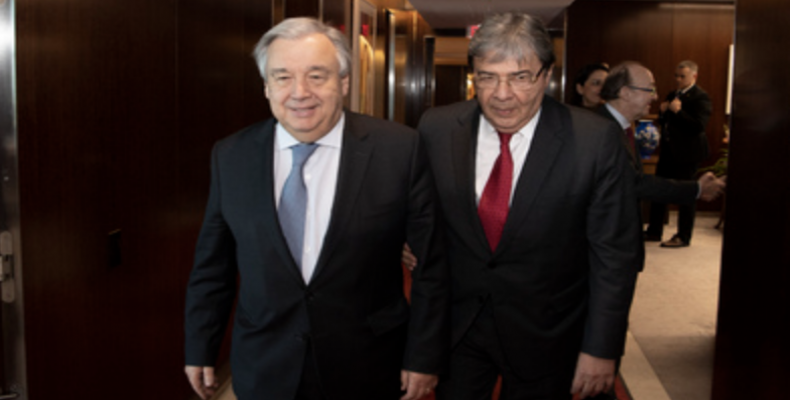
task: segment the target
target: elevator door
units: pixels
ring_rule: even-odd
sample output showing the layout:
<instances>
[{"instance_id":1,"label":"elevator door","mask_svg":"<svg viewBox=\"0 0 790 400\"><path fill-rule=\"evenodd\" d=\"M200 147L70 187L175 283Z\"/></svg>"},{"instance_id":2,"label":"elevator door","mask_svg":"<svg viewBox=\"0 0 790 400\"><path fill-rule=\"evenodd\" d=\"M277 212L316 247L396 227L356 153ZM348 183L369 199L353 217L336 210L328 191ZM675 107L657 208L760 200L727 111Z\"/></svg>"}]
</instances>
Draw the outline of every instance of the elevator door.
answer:
<instances>
[{"instance_id":1,"label":"elevator door","mask_svg":"<svg viewBox=\"0 0 790 400\"><path fill-rule=\"evenodd\" d=\"M19 193L17 167L17 152L15 66L14 0L0 0L0 181L0 266L0 361L0 399L25 399L25 369L22 298L21 287L21 262L19 240Z\"/></svg>"}]
</instances>

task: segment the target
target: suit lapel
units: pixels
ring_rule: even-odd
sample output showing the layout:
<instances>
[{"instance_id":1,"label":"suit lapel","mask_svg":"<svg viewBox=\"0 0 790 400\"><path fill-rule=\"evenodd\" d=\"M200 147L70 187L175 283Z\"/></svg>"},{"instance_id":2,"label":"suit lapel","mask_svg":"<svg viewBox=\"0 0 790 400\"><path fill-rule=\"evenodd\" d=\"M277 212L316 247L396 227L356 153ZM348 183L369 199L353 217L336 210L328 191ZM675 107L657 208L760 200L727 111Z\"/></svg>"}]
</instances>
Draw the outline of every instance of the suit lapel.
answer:
<instances>
[{"instance_id":1,"label":"suit lapel","mask_svg":"<svg viewBox=\"0 0 790 400\"><path fill-rule=\"evenodd\" d=\"M478 242L477 244L488 251L489 247L482 224L478 216L475 185L476 181L476 156L477 140L481 111L475 100L475 107L471 108L469 112L458 117L459 126L451 135L451 150L455 182L456 198L460 200L461 214L471 216L463 220L469 221L469 228Z\"/></svg>"},{"instance_id":2,"label":"suit lapel","mask_svg":"<svg viewBox=\"0 0 790 400\"><path fill-rule=\"evenodd\" d=\"M636 150L630 143L627 138L625 134L620 135L621 142L625 147L627 149L630 156L630 160L633 167L639 171L643 170L641 160L636 154ZM613 114L609 111L605 105L601 105L599 109L599 114L607 118L616 123L618 127L621 127L620 123L617 120Z\"/></svg>"},{"instance_id":3,"label":"suit lapel","mask_svg":"<svg viewBox=\"0 0 790 400\"><path fill-rule=\"evenodd\" d=\"M345 124L343 132L343 144L337 182L330 220L314 274L310 282L315 282L325 268L345 229L356 207L357 200L373 150L373 141L369 139L367 129L359 124L359 120L355 114L346 111L345 116Z\"/></svg>"},{"instance_id":4,"label":"suit lapel","mask_svg":"<svg viewBox=\"0 0 790 400\"><path fill-rule=\"evenodd\" d=\"M570 117L565 109L548 97L544 97L540 119L536 128L528 154L516 185L515 191L499 245L495 254L499 254L512 238L518 229L523 225L536 198L558 155L563 144L562 134L567 134L570 128L565 121L569 121Z\"/></svg>"},{"instance_id":5,"label":"suit lapel","mask_svg":"<svg viewBox=\"0 0 790 400\"><path fill-rule=\"evenodd\" d=\"M253 207L260 205L260 212L255 212L250 215L262 215L262 219L258 223L258 229L265 232L265 235L259 235L263 241L267 236L275 242L274 246L283 261L283 265L300 284L304 286L304 280L298 267L293 259L281 230L275 201L274 180L274 156L275 120L271 118L262 128L260 133L255 140L257 145L255 152L251 158L257 162L251 172L251 190L253 194Z\"/></svg>"}]
</instances>

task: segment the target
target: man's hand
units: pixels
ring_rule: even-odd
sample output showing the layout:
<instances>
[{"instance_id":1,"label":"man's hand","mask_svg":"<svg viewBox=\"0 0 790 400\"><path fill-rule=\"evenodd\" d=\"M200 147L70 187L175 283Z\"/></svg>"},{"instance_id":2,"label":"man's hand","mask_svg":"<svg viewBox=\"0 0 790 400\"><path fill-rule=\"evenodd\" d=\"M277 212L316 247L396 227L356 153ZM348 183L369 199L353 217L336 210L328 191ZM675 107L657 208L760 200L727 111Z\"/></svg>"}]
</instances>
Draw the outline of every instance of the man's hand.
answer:
<instances>
[{"instance_id":1,"label":"man's hand","mask_svg":"<svg viewBox=\"0 0 790 400\"><path fill-rule=\"evenodd\" d=\"M669 105L669 102L665 101L660 104L660 112L662 113L666 112L667 109Z\"/></svg>"},{"instance_id":2,"label":"man's hand","mask_svg":"<svg viewBox=\"0 0 790 400\"><path fill-rule=\"evenodd\" d=\"M609 391L614 383L615 378L614 374L615 370L615 360L599 358L582 352L579 356L571 390L571 394L579 394L579 399L595 396L603 392Z\"/></svg>"},{"instance_id":3,"label":"man's hand","mask_svg":"<svg viewBox=\"0 0 790 400\"><path fill-rule=\"evenodd\" d=\"M185 372L190 383L193 389L201 399L205 400L211 398L215 393L218 387L213 367L203 366L185 366Z\"/></svg>"},{"instance_id":4,"label":"man's hand","mask_svg":"<svg viewBox=\"0 0 790 400\"><path fill-rule=\"evenodd\" d=\"M682 101L678 98L676 98L670 102L668 107L673 113L677 113L681 110L682 106Z\"/></svg>"},{"instance_id":5,"label":"man's hand","mask_svg":"<svg viewBox=\"0 0 790 400\"><path fill-rule=\"evenodd\" d=\"M707 172L698 179L698 183L700 187L700 199L706 201L710 201L714 200L723 193L726 186L726 178L719 179L711 172Z\"/></svg>"},{"instance_id":6,"label":"man's hand","mask_svg":"<svg viewBox=\"0 0 790 400\"><path fill-rule=\"evenodd\" d=\"M402 261L403 265L411 271L416 267L417 263L417 259L411 251L409 245L405 243L402 252Z\"/></svg>"},{"instance_id":7,"label":"man's hand","mask_svg":"<svg viewBox=\"0 0 790 400\"><path fill-rule=\"evenodd\" d=\"M438 375L426 374L405 370L401 370L401 390L407 392L401 398L400 400L418 400L428 395L436 386L438 382Z\"/></svg>"}]
</instances>

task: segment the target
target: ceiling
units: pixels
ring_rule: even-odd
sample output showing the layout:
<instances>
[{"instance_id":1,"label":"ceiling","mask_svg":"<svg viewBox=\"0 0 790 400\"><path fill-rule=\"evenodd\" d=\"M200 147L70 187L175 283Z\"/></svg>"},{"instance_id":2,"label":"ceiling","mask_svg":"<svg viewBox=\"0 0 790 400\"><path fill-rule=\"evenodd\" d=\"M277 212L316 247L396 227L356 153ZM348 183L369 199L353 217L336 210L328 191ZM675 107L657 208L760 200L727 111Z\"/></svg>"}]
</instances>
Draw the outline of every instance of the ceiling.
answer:
<instances>
[{"instance_id":1,"label":"ceiling","mask_svg":"<svg viewBox=\"0 0 790 400\"><path fill-rule=\"evenodd\" d=\"M547 25L562 12L574 0L409 0L411 4L423 17L433 29L460 29L472 25L479 24L485 16L492 13L516 10L525 11L534 16L540 17Z\"/></svg>"},{"instance_id":2,"label":"ceiling","mask_svg":"<svg viewBox=\"0 0 790 400\"><path fill-rule=\"evenodd\" d=\"M574 0L409 0L410 4L417 10L434 30L451 30L464 29L470 25L479 24L485 16L491 13L518 10L527 12L542 19L551 29L557 25L560 30L563 26L561 14ZM674 3L734 3L734 0L673 0ZM643 1L662 2L658 0L622 0L626 1Z\"/></svg>"}]
</instances>

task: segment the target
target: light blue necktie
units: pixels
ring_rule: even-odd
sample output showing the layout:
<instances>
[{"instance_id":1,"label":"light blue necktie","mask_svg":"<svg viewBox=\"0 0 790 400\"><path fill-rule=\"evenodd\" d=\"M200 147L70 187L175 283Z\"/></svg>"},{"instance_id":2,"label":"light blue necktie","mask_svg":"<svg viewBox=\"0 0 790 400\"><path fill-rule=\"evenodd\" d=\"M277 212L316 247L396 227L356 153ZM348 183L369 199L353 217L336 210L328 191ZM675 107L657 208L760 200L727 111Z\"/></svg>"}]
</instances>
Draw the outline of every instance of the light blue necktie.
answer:
<instances>
[{"instance_id":1,"label":"light blue necktie","mask_svg":"<svg viewBox=\"0 0 790 400\"><path fill-rule=\"evenodd\" d=\"M303 167L307 160L318 147L315 143L301 143L292 147L292 168L286 180L282 190L278 211L278 215L282 231L295 262L302 269L302 252L304 239L305 219L307 204L307 192L303 177Z\"/></svg>"}]
</instances>

